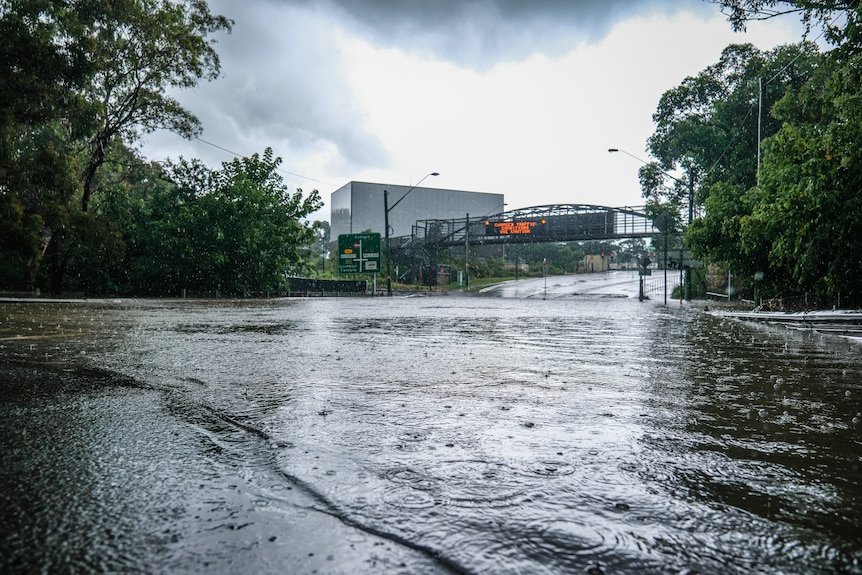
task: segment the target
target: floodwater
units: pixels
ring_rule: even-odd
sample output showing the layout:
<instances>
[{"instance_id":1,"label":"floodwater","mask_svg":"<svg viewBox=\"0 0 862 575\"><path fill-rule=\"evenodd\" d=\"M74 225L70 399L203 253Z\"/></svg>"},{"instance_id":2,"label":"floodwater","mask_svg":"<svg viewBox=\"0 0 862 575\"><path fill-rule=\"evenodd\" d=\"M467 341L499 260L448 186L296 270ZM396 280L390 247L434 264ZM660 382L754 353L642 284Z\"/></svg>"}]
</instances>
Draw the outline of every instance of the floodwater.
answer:
<instances>
[{"instance_id":1,"label":"floodwater","mask_svg":"<svg viewBox=\"0 0 862 575\"><path fill-rule=\"evenodd\" d=\"M862 573L862 347L856 342L783 328L742 323L677 302L640 302L625 276L610 274L588 283L575 277L519 282L479 295L231 301L130 301L62 303L0 303L0 441L1 449L0 568L4 572L398 573L553 574Z\"/></svg>"}]
</instances>

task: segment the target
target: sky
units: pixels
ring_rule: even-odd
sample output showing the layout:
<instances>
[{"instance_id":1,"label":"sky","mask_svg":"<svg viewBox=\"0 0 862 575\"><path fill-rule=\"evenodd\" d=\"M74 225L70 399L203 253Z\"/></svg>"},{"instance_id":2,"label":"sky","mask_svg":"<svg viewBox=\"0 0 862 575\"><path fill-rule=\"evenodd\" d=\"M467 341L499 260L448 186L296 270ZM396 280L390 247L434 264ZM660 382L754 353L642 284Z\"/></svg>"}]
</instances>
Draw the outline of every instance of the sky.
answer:
<instances>
[{"instance_id":1,"label":"sky","mask_svg":"<svg viewBox=\"0 0 862 575\"><path fill-rule=\"evenodd\" d=\"M763 50L801 40L802 26L790 16L750 24L746 33L734 33L718 6L703 0L223 0L209 0L211 10L234 20L233 31L215 36L222 65L221 78L171 94L203 122L201 138L189 141L163 131L144 136L140 152L150 160L198 158L215 170L234 157L262 153L267 146L283 161L280 172L289 189L318 190L326 206L309 219L329 219L330 194L351 180L413 186L433 171L441 175L421 182L423 186L505 194L506 210L559 203L629 206L643 205L637 175L640 161L628 155L607 153L613 147L647 161L646 142L655 129L651 118L662 94L719 60L722 49L732 43L751 43Z\"/></svg>"}]
</instances>

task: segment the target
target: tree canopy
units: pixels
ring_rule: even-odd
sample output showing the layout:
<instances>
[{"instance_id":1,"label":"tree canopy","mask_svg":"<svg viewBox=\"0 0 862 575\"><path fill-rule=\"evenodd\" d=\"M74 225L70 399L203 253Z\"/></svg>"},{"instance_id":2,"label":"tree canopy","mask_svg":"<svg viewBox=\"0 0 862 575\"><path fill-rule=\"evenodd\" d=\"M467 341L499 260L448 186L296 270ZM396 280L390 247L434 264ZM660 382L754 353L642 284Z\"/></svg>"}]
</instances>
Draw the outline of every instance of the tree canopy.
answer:
<instances>
[{"instance_id":1,"label":"tree canopy","mask_svg":"<svg viewBox=\"0 0 862 575\"><path fill-rule=\"evenodd\" d=\"M158 295L177 294L185 290L195 294L244 296L265 292L275 293L283 286L286 273L296 270L302 263L300 248L315 242L313 229L300 220L320 208L322 203L316 190L305 196L301 190L289 193L276 171L282 159L274 157L269 147L264 153L223 163L221 170L211 171L197 162L178 161L167 166L165 177L171 184L152 188L134 213L137 223L132 256L132 280L141 292Z\"/></svg>"},{"instance_id":2,"label":"tree canopy","mask_svg":"<svg viewBox=\"0 0 862 575\"><path fill-rule=\"evenodd\" d=\"M846 47L851 51L858 51L862 45L862 10L857 0L710 0L714 4L719 5L735 31L744 31L749 21L764 20L787 15L798 15L806 26L806 36L815 28L822 28L825 38L833 45Z\"/></svg>"},{"instance_id":3,"label":"tree canopy","mask_svg":"<svg viewBox=\"0 0 862 575\"><path fill-rule=\"evenodd\" d=\"M834 48L821 53L813 43L805 42L762 52L747 44L727 47L717 63L662 95L655 114L656 130L647 145L656 162L640 171L645 196L651 203L679 208L688 186L695 189L694 203L703 208L703 217L693 220L685 238L697 256L732 269L745 283L762 276L765 293L782 294L813 292L821 303L844 294L862 297L860 241L862 218L859 214L862 165L858 143L862 134L862 52L857 31L862 5L849 2L739 0L719 2L735 29L742 29L748 21L790 14L799 14L811 30L818 26ZM687 175L671 190L662 186L664 170L683 169Z\"/></svg>"},{"instance_id":4,"label":"tree canopy","mask_svg":"<svg viewBox=\"0 0 862 575\"><path fill-rule=\"evenodd\" d=\"M232 21L211 12L205 0L0 0L0 288L32 289L40 286L58 294L64 288L94 293L116 291L177 295L181 289L238 295L276 289L285 272L302 264L298 246L312 240L311 232L301 219L321 205L317 193L288 192L276 172L280 161L270 151L225 163L220 170L210 171L194 161L149 165L132 150L141 135L157 130L170 130L187 139L201 134L201 122L170 95L176 89L189 88L220 75L220 61L214 45L218 33L231 31Z\"/></svg>"}]
</instances>

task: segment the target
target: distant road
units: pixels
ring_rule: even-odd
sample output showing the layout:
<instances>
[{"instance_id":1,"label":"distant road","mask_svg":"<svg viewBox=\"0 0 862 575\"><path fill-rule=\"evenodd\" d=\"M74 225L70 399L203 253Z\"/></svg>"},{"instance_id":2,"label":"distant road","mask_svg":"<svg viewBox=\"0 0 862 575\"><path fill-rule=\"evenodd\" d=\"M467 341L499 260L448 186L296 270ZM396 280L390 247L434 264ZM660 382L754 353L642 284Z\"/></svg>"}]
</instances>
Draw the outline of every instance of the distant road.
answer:
<instances>
[{"instance_id":1,"label":"distant road","mask_svg":"<svg viewBox=\"0 0 862 575\"><path fill-rule=\"evenodd\" d=\"M590 274L556 275L545 278L530 278L516 281L512 280L483 289L481 293L486 295L510 298L543 298L554 299L584 296L601 297L638 298L638 275L636 270L626 270Z\"/></svg>"}]
</instances>

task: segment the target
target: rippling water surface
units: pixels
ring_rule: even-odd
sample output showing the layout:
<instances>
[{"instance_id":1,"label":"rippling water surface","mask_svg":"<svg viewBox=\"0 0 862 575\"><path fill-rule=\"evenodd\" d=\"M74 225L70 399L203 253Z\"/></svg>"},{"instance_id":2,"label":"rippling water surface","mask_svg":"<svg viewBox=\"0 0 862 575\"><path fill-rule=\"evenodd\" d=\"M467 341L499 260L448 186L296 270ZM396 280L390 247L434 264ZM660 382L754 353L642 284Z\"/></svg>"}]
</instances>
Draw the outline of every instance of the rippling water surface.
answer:
<instances>
[{"instance_id":1,"label":"rippling water surface","mask_svg":"<svg viewBox=\"0 0 862 575\"><path fill-rule=\"evenodd\" d=\"M578 297L546 299L439 296L435 297L278 300L255 302L123 302L99 304L5 304L0 344L22 379L31 363L57 371L50 394L31 381L22 389L9 381L3 406L3 481L14 502L4 513L3 547L13 568L70 566L68 570L101 570L338 573L862 573L862 365L859 345L804 332L746 324L679 305L663 307L624 298Z\"/></svg>"}]
</instances>

